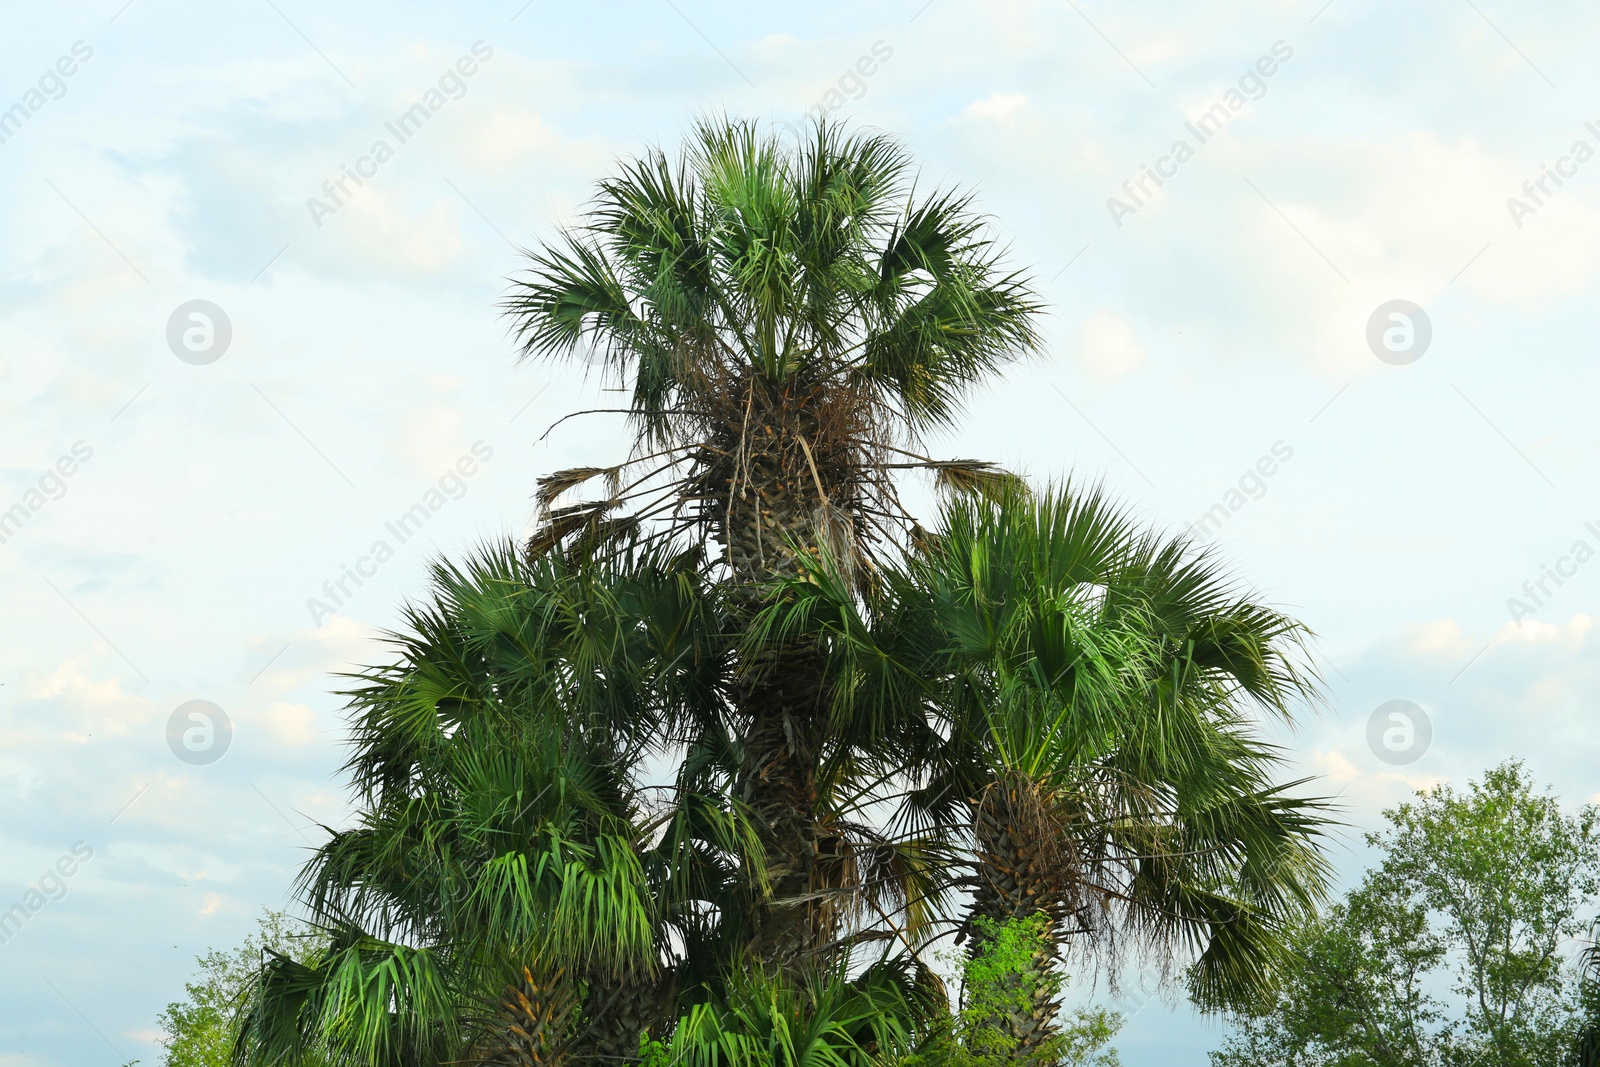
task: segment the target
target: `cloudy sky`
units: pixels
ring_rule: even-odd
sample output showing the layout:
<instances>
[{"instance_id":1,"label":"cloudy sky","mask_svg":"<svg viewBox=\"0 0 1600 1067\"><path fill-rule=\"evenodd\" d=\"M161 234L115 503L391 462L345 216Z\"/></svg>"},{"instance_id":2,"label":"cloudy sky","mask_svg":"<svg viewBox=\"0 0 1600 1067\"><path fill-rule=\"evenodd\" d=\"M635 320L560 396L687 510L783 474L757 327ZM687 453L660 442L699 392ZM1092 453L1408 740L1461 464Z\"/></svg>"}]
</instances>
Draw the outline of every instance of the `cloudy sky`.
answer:
<instances>
[{"instance_id":1,"label":"cloudy sky","mask_svg":"<svg viewBox=\"0 0 1600 1067\"><path fill-rule=\"evenodd\" d=\"M923 162L923 182L970 186L1052 303L1046 359L1017 368L979 397L943 452L997 459L1038 478L1101 479L1151 525L1178 530L1197 521L1243 579L1314 628L1331 700L1284 743L1345 809L1338 863L1348 882L1365 862L1358 834L1413 788L1470 776L1513 753L1571 804L1596 798L1600 504L1596 275L1600 268L1600 10L1570 2L1286 0L1129 5L1090 0L903 0L775 6L675 0L582 4L513 0L459 4L90 0L7 8L0 51L0 906L39 904L0 947L0 1066L156 1063L157 1016L207 947L237 944L263 906L282 907L305 849L345 817L337 672L368 660L431 557L526 529L536 476L621 453L615 423L553 420L604 396L578 373L517 364L495 305L518 254L572 214L614 160L648 144L672 145L695 115L715 110L786 123L817 104L900 137ZM1120 1042L1126 1064L1200 1065L1221 1030L1159 1001L1135 1013ZM194 699L222 708L233 728L221 760L200 763L168 723ZM1383 722L1370 746L1368 720L1389 700L1411 701L1427 722ZM402 543L387 526L420 502L429 518ZM431 100L430 119L402 140L388 125Z\"/></svg>"}]
</instances>

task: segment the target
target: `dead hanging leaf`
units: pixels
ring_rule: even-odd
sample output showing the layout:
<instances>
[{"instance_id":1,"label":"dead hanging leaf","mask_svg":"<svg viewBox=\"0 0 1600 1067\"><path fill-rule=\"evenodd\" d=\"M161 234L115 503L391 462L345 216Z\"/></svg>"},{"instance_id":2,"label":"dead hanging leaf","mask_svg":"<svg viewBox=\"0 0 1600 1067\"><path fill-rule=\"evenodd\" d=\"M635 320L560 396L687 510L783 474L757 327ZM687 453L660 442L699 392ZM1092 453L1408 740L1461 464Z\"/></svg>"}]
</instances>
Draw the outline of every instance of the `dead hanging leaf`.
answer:
<instances>
[{"instance_id":1,"label":"dead hanging leaf","mask_svg":"<svg viewBox=\"0 0 1600 1067\"><path fill-rule=\"evenodd\" d=\"M825 562L832 568L849 584L853 584L860 561L858 555L855 533L848 513L825 502L813 510L812 523L818 544Z\"/></svg>"},{"instance_id":2,"label":"dead hanging leaf","mask_svg":"<svg viewBox=\"0 0 1600 1067\"><path fill-rule=\"evenodd\" d=\"M527 547L527 554L530 559L541 555L570 536L587 530L591 532L597 529L610 511L617 507L614 500L603 500L575 505L550 511L545 522L530 537Z\"/></svg>"},{"instance_id":3,"label":"dead hanging leaf","mask_svg":"<svg viewBox=\"0 0 1600 1067\"><path fill-rule=\"evenodd\" d=\"M935 485L948 492L978 496L997 503L1004 499L1027 492L1027 485L1023 478L991 462L963 459L931 462L926 465L935 471Z\"/></svg>"},{"instance_id":4,"label":"dead hanging leaf","mask_svg":"<svg viewBox=\"0 0 1600 1067\"><path fill-rule=\"evenodd\" d=\"M607 494L614 497L617 493L621 466L606 467L577 467L554 472L538 479L535 498L541 512L547 512L557 498L599 476L605 476L607 480Z\"/></svg>"},{"instance_id":5,"label":"dead hanging leaf","mask_svg":"<svg viewBox=\"0 0 1600 1067\"><path fill-rule=\"evenodd\" d=\"M625 541L639 532L642 526L639 516L624 516L619 518L603 518L595 520L582 530L574 549L581 552Z\"/></svg>"}]
</instances>

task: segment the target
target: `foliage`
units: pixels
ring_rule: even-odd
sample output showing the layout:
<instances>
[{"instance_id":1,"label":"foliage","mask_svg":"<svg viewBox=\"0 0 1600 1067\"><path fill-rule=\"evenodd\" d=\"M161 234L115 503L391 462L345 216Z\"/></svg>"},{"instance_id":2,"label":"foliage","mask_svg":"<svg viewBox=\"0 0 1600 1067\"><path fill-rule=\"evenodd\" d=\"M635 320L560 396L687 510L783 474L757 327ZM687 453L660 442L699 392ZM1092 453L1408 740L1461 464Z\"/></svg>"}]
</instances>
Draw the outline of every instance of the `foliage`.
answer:
<instances>
[{"instance_id":1,"label":"foliage","mask_svg":"<svg viewBox=\"0 0 1600 1067\"><path fill-rule=\"evenodd\" d=\"M917 190L913 162L902 146L882 134L850 134L837 124L819 123L793 154L751 122L714 120L699 122L677 160L658 150L622 165L620 175L601 182L585 220L533 256L506 305L529 357L570 357L596 348L607 366L632 378L633 418L649 438L698 440L725 409L740 409L747 395L731 385L755 376L769 382L834 383L896 423L924 429L950 422L965 391L1037 344L1038 299L1023 276L1007 269L969 195ZM875 439L894 427L867 425L862 430Z\"/></svg>"},{"instance_id":2,"label":"foliage","mask_svg":"<svg viewBox=\"0 0 1600 1067\"><path fill-rule=\"evenodd\" d=\"M1579 992L1582 1019L1565 1067L1600 1067L1600 918L1591 927L1587 946L1581 955L1582 978Z\"/></svg>"},{"instance_id":3,"label":"foliage","mask_svg":"<svg viewBox=\"0 0 1600 1067\"><path fill-rule=\"evenodd\" d=\"M1243 1019L1240 1034L1212 1058L1216 1067L1271 1065L1555 1067L1564 1061L1581 1018L1579 1000L1585 991L1561 950L1584 929L1583 915L1600 891L1600 842L1593 805L1565 814L1553 796L1537 793L1522 764L1508 760L1459 793L1447 783L1418 793L1416 799L1386 812L1390 830L1367 835L1369 844L1382 849L1382 861L1341 904L1300 931L1295 942L1299 959L1276 999Z\"/></svg>"},{"instance_id":4,"label":"foliage","mask_svg":"<svg viewBox=\"0 0 1600 1067\"><path fill-rule=\"evenodd\" d=\"M945 506L919 552L881 570L875 595L857 598L819 562L769 609L764 624L780 632L825 632L834 660L836 718L902 741L926 778L902 797L905 823L955 834L976 856L974 914L997 922L1047 913L1059 920L1054 932L1089 953L1127 936L1169 953L1198 949L1193 992L1208 1007L1247 1000L1271 984L1284 933L1309 915L1323 895L1327 869L1320 847L1322 804L1292 795L1296 783L1280 783L1281 752L1254 736L1256 712L1292 722L1295 702L1315 696L1315 683L1298 661L1302 627L1239 591L1218 564L1180 539L1161 538L1137 526L1099 493L1067 487L1047 493L958 498Z\"/></svg>"},{"instance_id":5,"label":"foliage","mask_svg":"<svg viewBox=\"0 0 1600 1067\"><path fill-rule=\"evenodd\" d=\"M257 929L232 951L211 950L196 959L200 969L194 980L185 984L186 1000L170 1003L158 1018L165 1037L165 1067L227 1067L235 1033L236 1018L254 984L265 956L272 954L304 959L318 955L322 941L313 931L281 912L267 911L259 919Z\"/></svg>"},{"instance_id":6,"label":"foliage","mask_svg":"<svg viewBox=\"0 0 1600 1067\"><path fill-rule=\"evenodd\" d=\"M1043 999L1053 1002L1067 982L1058 973L1042 972L1033 964L1038 954L1054 951L1044 915L1036 915L999 924L985 918L976 919L981 947L963 961L962 1004L955 1023L958 1053L951 1057L951 1067L998 1067L1016 1062L1019 1053L1015 1036L997 1023ZM1076 1008L1064 1026L1046 1041L1036 1054L1036 1062L1073 1067L1116 1067L1120 1062L1115 1050L1105 1048L1122 1024L1121 1016L1112 1011Z\"/></svg>"},{"instance_id":7,"label":"foliage","mask_svg":"<svg viewBox=\"0 0 1600 1067\"><path fill-rule=\"evenodd\" d=\"M1033 957L1050 949L1050 937L1042 915L997 924L985 918L976 921L984 936L979 948L955 959L961 974L960 1007L955 1013L941 1018L915 1052L902 1058L898 1067L1006 1067L1021 1063L1047 1064L1062 1067L1116 1067L1121 1062L1115 1050L1107 1047L1123 1023L1122 1015L1100 1009L1077 1008L1066 1014L1045 1044L1024 1052L1012 1032L996 1022L1032 1009L1041 998L1053 1004L1066 983L1062 976L1048 972L1042 979Z\"/></svg>"},{"instance_id":8,"label":"foliage","mask_svg":"<svg viewBox=\"0 0 1600 1067\"><path fill-rule=\"evenodd\" d=\"M693 1006L675 1027L669 1050L670 1062L691 1067L873 1067L909 1052L919 1020L929 1014L929 998L908 969L879 965L852 979L839 972L815 976L801 988L774 977L751 973L730 982L723 997Z\"/></svg>"},{"instance_id":9,"label":"foliage","mask_svg":"<svg viewBox=\"0 0 1600 1067\"><path fill-rule=\"evenodd\" d=\"M617 1055L633 1051L650 1016L638 1002L657 999L668 932L690 947L717 940L714 914L731 875L726 857L749 850L736 811L701 790L697 777L717 773L715 693L706 694L720 644L706 620L711 607L691 554L644 550L582 565L559 555L525 562L510 545L484 551L460 567L436 567L432 604L412 609L397 664L363 672L353 693L358 741L350 766L366 802L356 827L334 833L303 871L302 888L313 918L333 932L329 950L314 965L276 959L263 973L240 1052L252 1063L290 1063L308 1047L339 1063L381 1063L409 1056L445 1056L492 1041L500 1019L480 1006L501 1002L535 960L542 980L561 969L589 991L586 1040ZM711 737L693 750L669 804L657 806L645 792L640 762L650 740L699 716L709 719Z\"/></svg>"},{"instance_id":10,"label":"foliage","mask_svg":"<svg viewBox=\"0 0 1600 1067\"><path fill-rule=\"evenodd\" d=\"M358 672L351 697L356 818L315 852L297 888L328 945L312 960L275 954L259 972L234 1052L239 1067L292 1067L313 1056L342 1067L693 1061L698 1067L864 1067L920 1054L1044 1063L1099 1060L1115 1020L1092 1012L1059 1026L1057 999L1068 958L1115 957L1123 941L1196 961L1194 994L1208 1008L1257 995L1278 963L1285 935L1322 897L1321 807L1281 782L1282 755L1255 735L1258 713L1287 720L1316 687L1299 654L1303 628L1239 589L1210 555L1143 529L1092 490L1032 491L987 462L924 456L919 436L951 425L973 388L1038 347L1039 300L965 194L920 188L910 156L891 139L822 123L792 152L747 121L705 120L675 159L653 150L601 183L586 215L531 257L505 304L523 356L596 362L620 384L635 437L625 458L551 473L537 481L538 526L526 545L496 544L433 570L432 587L389 640L390 662ZM933 939L966 933L969 1003L953 1020L921 962ZM928 471L949 501L927 529L900 505L899 477Z\"/></svg>"}]
</instances>

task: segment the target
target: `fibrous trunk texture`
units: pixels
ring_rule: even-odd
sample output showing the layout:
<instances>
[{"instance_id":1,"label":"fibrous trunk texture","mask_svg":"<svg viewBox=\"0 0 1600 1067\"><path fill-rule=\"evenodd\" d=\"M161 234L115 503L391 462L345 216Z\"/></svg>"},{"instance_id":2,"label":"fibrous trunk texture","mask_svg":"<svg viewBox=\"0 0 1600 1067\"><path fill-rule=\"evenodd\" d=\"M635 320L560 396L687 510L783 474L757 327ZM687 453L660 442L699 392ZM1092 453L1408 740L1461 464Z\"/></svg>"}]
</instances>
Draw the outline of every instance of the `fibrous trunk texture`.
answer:
<instances>
[{"instance_id":1,"label":"fibrous trunk texture","mask_svg":"<svg viewBox=\"0 0 1600 1067\"><path fill-rule=\"evenodd\" d=\"M581 1020L573 1041L572 1059L577 1064L612 1065L639 1059L641 1035L659 1024L664 1005L670 1000L656 976L639 973L623 977L597 976L589 981Z\"/></svg>"},{"instance_id":2,"label":"fibrous trunk texture","mask_svg":"<svg viewBox=\"0 0 1600 1067\"><path fill-rule=\"evenodd\" d=\"M752 379L729 393L740 401L714 429L696 478L707 525L725 549L736 626L747 627L770 600L774 583L802 573L802 557L824 558L835 567L852 567L860 498L860 468L848 418L833 417L826 390ZM818 762L824 757L827 700L824 659L819 649L803 639L785 639L748 650L741 660L734 700L744 722L743 759L736 783L738 794L757 817L771 894L756 904L751 948L760 964L793 974L805 966L809 952L831 940L844 862L838 841L819 808Z\"/></svg>"}]
</instances>

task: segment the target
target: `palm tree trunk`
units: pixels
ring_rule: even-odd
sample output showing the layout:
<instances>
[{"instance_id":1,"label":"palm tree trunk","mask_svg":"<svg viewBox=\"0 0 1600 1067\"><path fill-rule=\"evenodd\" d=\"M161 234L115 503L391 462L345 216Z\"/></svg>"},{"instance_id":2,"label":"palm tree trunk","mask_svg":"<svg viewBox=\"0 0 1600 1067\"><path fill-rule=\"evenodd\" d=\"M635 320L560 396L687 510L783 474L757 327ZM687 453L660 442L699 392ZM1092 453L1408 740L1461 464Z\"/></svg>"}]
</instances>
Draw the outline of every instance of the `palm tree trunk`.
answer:
<instances>
[{"instance_id":1,"label":"palm tree trunk","mask_svg":"<svg viewBox=\"0 0 1600 1067\"><path fill-rule=\"evenodd\" d=\"M493 1029L484 1049L466 1061L480 1067L562 1067L568 1060L568 1029L573 997L560 972L545 980L536 979L529 969L524 969L521 980L506 987L495 1014Z\"/></svg>"},{"instance_id":2,"label":"palm tree trunk","mask_svg":"<svg viewBox=\"0 0 1600 1067\"><path fill-rule=\"evenodd\" d=\"M671 999L656 975L634 974L619 979L608 975L591 977L584 1005L583 1017L572 1045L572 1058L575 1062L592 1064L596 1067L609 1067L639 1060L641 1034L657 1027L664 1009Z\"/></svg>"},{"instance_id":3,"label":"palm tree trunk","mask_svg":"<svg viewBox=\"0 0 1600 1067\"><path fill-rule=\"evenodd\" d=\"M1023 944L1007 958L1008 967L997 976L998 988L986 991L989 1017L980 1021L980 1029L995 1032L1008 1054L1023 1063L1050 1062L1058 1031L1060 934L1057 918L1059 867L1040 845L1041 835L1027 832L1037 822L1038 800L1026 783L1003 779L993 785L979 802L972 804L972 826L977 852L977 877L972 912L973 926L969 957L975 959L993 951L1002 931L1013 924L1026 924Z\"/></svg>"},{"instance_id":4,"label":"palm tree trunk","mask_svg":"<svg viewBox=\"0 0 1600 1067\"><path fill-rule=\"evenodd\" d=\"M750 943L755 958L766 967L797 975L807 953L830 940L835 903L826 896L837 879L838 864L827 862L827 829L820 824L818 774L825 703L824 661L818 649L804 641L786 641L746 652L734 698L744 720L743 757L736 784L737 794L756 816L770 894L755 902ZM718 434L716 458L707 458L701 479L713 530L726 549L736 626L746 627L769 601L771 584L800 574L802 555L818 556L836 489L848 497L850 474L832 461L812 408L817 399L790 385L770 388L751 381L738 391L741 411Z\"/></svg>"},{"instance_id":5,"label":"palm tree trunk","mask_svg":"<svg viewBox=\"0 0 1600 1067\"><path fill-rule=\"evenodd\" d=\"M771 664L762 664L766 676L744 688L739 704L748 712L748 729L737 787L740 798L755 814L765 857L765 872L770 896L757 904L751 946L761 962L790 972L798 968L805 950L816 947L822 932L824 907L812 895L824 887L819 885L816 756L812 712L818 671L804 649L775 649Z\"/></svg>"},{"instance_id":6,"label":"palm tree trunk","mask_svg":"<svg viewBox=\"0 0 1600 1067\"><path fill-rule=\"evenodd\" d=\"M825 904L813 895L827 887L819 884L818 765L820 742L818 720L823 698L823 662L816 649L800 642L785 642L754 651L741 665L742 679L734 698L744 718L743 757L736 784L737 794L755 815L763 851L769 896L758 902L753 916L752 948L757 959L766 965L792 973L802 966L802 956L825 938ZM795 563L792 547L774 538L764 546L769 563L762 578L749 584L751 593Z\"/></svg>"},{"instance_id":7,"label":"palm tree trunk","mask_svg":"<svg viewBox=\"0 0 1600 1067\"><path fill-rule=\"evenodd\" d=\"M610 1067L639 1060L641 1033L657 1028L672 997L655 976L639 974L619 979L612 975L596 973L588 978L581 1008L573 1022L577 991L568 977L559 971L546 980L535 979L526 968L520 981L507 987L498 1005L485 1049L467 1061L483 1067L563 1067L568 1064L589 1067Z\"/></svg>"}]
</instances>

